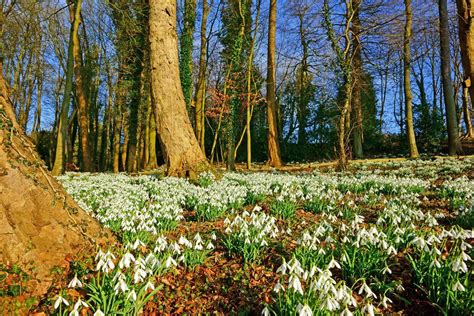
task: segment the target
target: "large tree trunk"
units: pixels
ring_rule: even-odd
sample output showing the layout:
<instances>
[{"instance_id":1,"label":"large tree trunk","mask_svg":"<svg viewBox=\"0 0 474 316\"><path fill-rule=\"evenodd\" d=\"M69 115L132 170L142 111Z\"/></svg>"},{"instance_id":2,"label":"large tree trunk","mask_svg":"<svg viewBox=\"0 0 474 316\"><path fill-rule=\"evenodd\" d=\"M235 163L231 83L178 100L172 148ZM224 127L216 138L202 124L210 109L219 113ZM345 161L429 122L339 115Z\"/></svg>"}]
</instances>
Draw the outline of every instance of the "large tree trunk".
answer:
<instances>
[{"instance_id":1,"label":"large tree trunk","mask_svg":"<svg viewBox=\"0 0 474 316\"><path fill-rule=\"evenodd\" d=\"M466 136L469 138L474 138L474 130L473 125L471 119L469 104L469 95L468 88L464 86L463 87L462 99L463 103L463 113L466 131Z\"/></svg>"},{"instance_id":2,"label":"large tree trunk","mask_svg":"<svg viewBox=\"0 0 474 316\"><path fill-rule=\"evenodd\" d=\"M440 35L440 43L441 69L442 81L446 111L446 116L448 135L448 149L449 155L455 155L462 152L461 144L460 144L457 121L456 114L456 106L454 98L453 84L451 77L450 44L449 37L449 22L448 15L447 0L439 0Z\"/></svg>"},{"instance_id":3,"label":"large tree trunk","mask_svg":"<svg viewBox=\"0 0 474 316\"><path fill-rule=\"evenodd\" d=\"M178 51L176 27L176 0L167 0L155 1L149 0L150 14L149 19L151 63L151 86L155 115L159 137L167 167L167 174L171 176L192 176L204 169L208 168L208 164L196 138L187 113L179 75Z\"/></svg>"},{"instance_id":4,"label":"large tree trunk","mask_svg":"<svg viewBox=\"0 0 474 316\"><path fill-rule=\"evenodd\" d=\"M268 131L268 136L267 140L268 148L268 164L273 167L277 167L282 165L278 135L279 137L277 120L276 83L275 50L277 7L277 0L270 0L268 43L267 75L267 109Z\"/></svg>"},{"instance_id":5,"label":"large tree trunk","mask_svg":"<svg viewBox=\"0 0 474 316\"><path fill-rule=\"evenodd\" d=\"M459 36L461 51L461 56L464 73L464 81L469 90L471 99L471 107L474 108L474 0L456 0L459 25Z\"/></svg>"},{"instance_id":6,"label":"large tree trunk","mask_svg":"<svg viewBox=\"0 0 474 316\"><path fill-rule=\"evenodd\" d=\"M9 99L7 87L3 78L0 63L0 225L0 262L7 264L18 264L24 272L28 273L33 279L27 283L27 289L34 295L40 295L45 294L52 282L51 269L56 266L64 267L68 265L67 257L74 258L83 255L87 255L95 249L94 240L113 241L109 231L100 227L100 225L82 210L65 193L60 185L49 173L39 157L31 140L26 136L17 122Z\"/></svg>"},{"instance_id":7,"label":"large tree trunk","mask_svg":"<svg viewBox=\"0 0 474 316\"><path fill-rule=\"evenodd\" d=\"M411 56L411 49L410 45L412 36L412 17L411 0L404 0L405 4L405 10L406 20L404 38L403 56L404 80L405 106L405 112L406 128L409 147L410 157L413 158L417 158L419 157L414 130L413 121L412 101L411 82L410 78Z\"/></svg>"}]
</instances>

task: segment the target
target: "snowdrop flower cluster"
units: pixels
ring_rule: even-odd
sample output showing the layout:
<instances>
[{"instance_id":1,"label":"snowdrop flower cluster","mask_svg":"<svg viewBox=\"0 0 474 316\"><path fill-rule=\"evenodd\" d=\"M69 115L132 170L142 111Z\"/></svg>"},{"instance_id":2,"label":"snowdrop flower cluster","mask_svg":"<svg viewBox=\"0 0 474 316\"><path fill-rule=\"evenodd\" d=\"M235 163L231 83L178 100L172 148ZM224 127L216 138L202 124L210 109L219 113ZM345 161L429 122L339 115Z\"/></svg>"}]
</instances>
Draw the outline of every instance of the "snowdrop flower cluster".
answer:
<instances>
[{"instance_id":1,"label":"snowdrop flower cluster","mask_svg":"<svg viewBox=\"0 0 474 316\"><path fill-rule=\"evenodd\" d=\"M358 307L357 302L354 297L351 288L348 287L344 281L337 282L333 277L332 272L328 269L321 269L314 266L308 269L304 269L300 262L293 257L288 263L284 261L277 271L280 275L280 280L275 286L273 290L275 298L275 303L267 308L277 314L310 315L314 312L344 313L346 315L352 315L352 310ZM361 293L368 304L372 301L373 292L366 286L368 290L366 293Z\"/></svg>"}]
</instances>

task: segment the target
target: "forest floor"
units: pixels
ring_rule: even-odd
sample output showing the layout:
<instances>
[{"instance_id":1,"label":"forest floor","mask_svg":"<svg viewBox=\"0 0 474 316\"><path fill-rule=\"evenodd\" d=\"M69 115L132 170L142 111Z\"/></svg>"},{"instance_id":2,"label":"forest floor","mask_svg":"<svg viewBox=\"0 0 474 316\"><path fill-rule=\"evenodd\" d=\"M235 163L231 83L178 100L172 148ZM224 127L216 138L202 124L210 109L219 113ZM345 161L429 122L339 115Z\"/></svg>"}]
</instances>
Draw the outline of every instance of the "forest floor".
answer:
<instances>
[{"instance_id":1,"label":"forest floor","mask_svg":"<svg viewBox=\"0 0 474 316\"><path fill-rule=\"evenodd\" d=\"M225 173L219 181L207 173L196 182L153 175L71 174L59 178L66 189L80 205L116 234L123 245L112 249L102 249L96 257L72 258L69 266L52 272L56 280L47 295L38 302L21 293L21 284L28 278L12 267L0 268L0 295L5 303L0 309L61 315L76 311L84 315L102 312L108 315L121 312L131 316L142 311L147 315L192 315L202 313L251 315L263 314L291 315L311 310L313 314L404 314L408 315L467 314L474 309L474 293L472 265L474 237L474 156L457 159L437 157L428 160L384 159L352 162L348 172L335 172L333 163L289 165L275 171L257 164L252 172Z\"/></svg>"}]
</instances>

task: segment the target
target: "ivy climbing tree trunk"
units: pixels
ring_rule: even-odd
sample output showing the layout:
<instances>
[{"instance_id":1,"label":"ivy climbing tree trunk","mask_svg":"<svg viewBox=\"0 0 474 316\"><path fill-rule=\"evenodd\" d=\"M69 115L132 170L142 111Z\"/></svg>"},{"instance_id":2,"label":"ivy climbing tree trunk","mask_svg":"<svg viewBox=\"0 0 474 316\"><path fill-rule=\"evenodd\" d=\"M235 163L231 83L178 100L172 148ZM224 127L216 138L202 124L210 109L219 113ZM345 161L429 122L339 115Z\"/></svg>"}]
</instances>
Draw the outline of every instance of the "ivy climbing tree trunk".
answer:
<instances>
[{"instance_id":1,"label":"ivy climbing tree trunk","mask_svg":"<svg viewBox=\"0 0 474 316\"><path fill-rule=\"evenodd\" d=\"M207 53L207 21L210 10L207 1L209 0L203 0L202 5L202 11L201 32L200 36L201 42L199 64L199 70L197 87L195 102L195 128L196 136L200 145L201 149L205 152L205 121L206 87Z\"/></svg>"},{"instance_id":2,"label":"ivy climbing tree trunk","mask_svg":"<svg viewBox=\"0 0 474 316\"><path fill-rule=\"evenodd\" d=\"M440 37L441 76L444 94L444 98L446 110L446 116L448 135L448 151L450 156L462 153L461 144L459 138L456 109L456 106L454 98L453 83L451 77L450 43L449 34L449 21L447 4L447 0L438 0L439 2Z\"/></svg>"},{"instance_id":3,"label":"ivy climbing tree trunk","mask_svg":"<svg viewBox=\"0 0 474 316\"><path fill-rule=\"evenodd\" d=\"M189 110L191 106L192 94L192 87L193 83L192 76L192 61L193 45L196 14L196 0L184 0L183 29L180 40L179 60L181 85L187 109ZM205 3L208 0L204 0Z\"/></svg>"},{"instance_id":4,"label":"ivy climbing tree trunk","mask_svg":"<svg viewBox=\"0 0 474 316\"><path fill-rule=\"evenodd\" d=\"M189 176L193 177L209 167L204 155L195 136L186 108L185 100L181 87L179 72L179 64L176 25L176 0L153 1L149 0L149 31L151 70L151 86L154 111L158 130L158 134L166 163L167 167L167 174L171 176Z\"/></svg>"},{"instance_id":5,"label":"ivy climbing tree trunk","mask_svg":"<svg viewBox=\"0 0 474 316\"><path fill-rule=\"evenodd\" d=\"M276 64L275 66L276 58L275 54L276 38L276 30L277 8L277 0L270 0L269 15L269 21L267 61L267 109L268 131L267 141L268 149L268 164L273 167L277 167L282 165L282 162L280 152L277 116L276 86Z\"/></svg>"},{"instance_id":6,"label":"ivy climbing tree trunk","mask_svg":"<svg viewBox=\"0 0 474 316\"><path fill-rule=\"evenodd\" d=\"M411 73L411 50L412 26L412 17L411 0L404 0L405 6L405 11L406 21L404 35L403 60L404 76L404 83L405 105L405 113L406 129L409 147L410 157L413 158L418 158L419 156L416 141L413 123L412 97L411 86L410 71Z\"/></svg>"}]
</instances>

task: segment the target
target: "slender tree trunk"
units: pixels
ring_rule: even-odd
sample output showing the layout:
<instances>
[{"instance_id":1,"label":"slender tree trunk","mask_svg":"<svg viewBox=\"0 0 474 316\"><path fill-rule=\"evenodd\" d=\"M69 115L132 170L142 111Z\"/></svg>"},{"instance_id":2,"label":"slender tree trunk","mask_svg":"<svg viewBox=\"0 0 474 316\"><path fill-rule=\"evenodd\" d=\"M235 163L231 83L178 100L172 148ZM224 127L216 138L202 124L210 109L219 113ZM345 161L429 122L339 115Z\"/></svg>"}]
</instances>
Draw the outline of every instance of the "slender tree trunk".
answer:
<instances>
[{"instance_id":1,"label":"slender tree trunk","mask_svg":"<svg viewBox=\"0 0 474 316\"><path fill-rule=\"evenodd\" d=\"M469 90L471 99L471 108L474 108L474 0L456 0L459 26L459 36L461 51L461 56L464 73L464 81Z\"/></svg>"},{"instance_id":2,"label":"slender tree trunk","mask_svg":"<svg viewBox=\"0 0 474 316\"><path fill-rule=\"evenodd\" d=\"M89 132L89 106L87 96L85 90L85 83L83 78L82 59L80 47L80 42L78 32L74 32L72 37L73 43L74 66L75 82L75 88L77 100L79 130L82 159L82 169L85 171L92 171L92 165L90 153ZM75 11L75 15L74 19L81 23L81 10L82 0L74 0Z\"/></svg>"},{"instance_id":3,"label":"slender tree trunk","mask_svg":"<svg viewBox=\"0 0 474 316\"><path fill-rule=\"evenodd\" d=\"M202 13L201 32L200 36L201 40L200 54L199 65L199 71L197 88L195 102L195 126L196 136L202 150L205 154L205 112L206 84L207 55L207 21L209 13L209 7L207 1L209 0L202 0Z\"/></svg>"},{"instance_id":4,"label":"slender tree trunk","mask_svg":"<svg viewBox=\"0 0 474 316\"><path fill-rule=\"evenodd\" d=\"M149 19L150 41L151 79L152 95L156 121L163 152L167 166L167 174L171 176L183 176L187 175L194 177L201 171L208 168L208 164L196 138L186 110L186 106L179 75L179 69L178 48L176 28L176 0L169 0L155 1L149 0L150 12Z\"/></svg>"},{"instance_id":5,"label":"slender tree trunk","mask_svg":"<svg viewBox=\"0 0 474 316\"><path fill-rule=\"evenodd\" d=\"M52 172L53 177L64 173L65 169L65 157L67 137L68 115L73 82L74 62L74 34L77 34L80 22L79 18L75 18L80 15L75 13L80 9L76 3L70 12L71 18L71 27L68 48L68 52L66 74L66 80L61 109L56 146L56 150L54 164Z\"/></svg>"},{"instance_id":6,"label":"slender tree trunk","mask_svg":"<svg viewBox=\"0 0 474 316\"><path fill-rule=\"evenodd\" d=\"M148 139L149 137L148 148L148 155L146 169L156 169L158 166L156 152L157 149L156 144L157 133L156 128L156 122L155 115L153 109L153 104L152 107L149 118L149 132Z\"/></svg>"},{"instance_id":7,"label":"slender tree trunk","mask_svg":"<svg viewBox=\"0 0 474 316\"><path fill-rule=\"evenodd\" d=\"M404 80L405 108L405 113L406 129L409 147L410 157L413 158L418 158L419 156L416 141L413 123L412 98L411 83L410 75L411 65L411 52L412 24L412 17L411 0L404 0L405 6L405 10L406 20L404 38L403 56Z\"/></svg>"},{"instance_id":8,"label":"slender tree trunk","mask_svg":"<svg viewBox=\"0 0 474 316\"><path fill-rule=\"evenodd\" d=\"M449 22L447 4L447 0L439 0L440 35L441 64L442 84L443 84L444 98L446 110L446 116L448 135L448 151L450 156L462 153L461 142L460 144L456 114L456 106L454 98L453 84L451 77L450 44L449 33Z\"/></svg>"},{"instance_id":9,"label":"slender tree trunk","mask_svg":"<svg viewBox=\"0 0 474 316\"><path fill-rule=\"evenodd\" d=\"M353 119L354 124L353 129L353 142L355 158L360 159L364 157L363 148L363 112L362 107L363 69L360 37L359 37L361 30L361 23L359 13L361 4L361 0L353 0L353 5L354 15L351 28L352 42L352 60L353 64L352 69L353 82L352 107L354 116Z\"/></svg>"},{"instance_id":10,"label":"slender tree trunk","mask_svg":"<svg viewBox=\"0 0 474 316\"><path fill-rule=\"evenodd\" d=\"M275 66L276 58L275 54L276 48L276 30L277 8L277 0L270 0L269 17L268 46L267 57L267 109L268 131L267 141L268 151L268 165L274 167L278 167L282 165L280 150L277 116L276 86L276 64Z\"/></svg>"},{"instance_id":11,"label":"slender tree trunk","mask_svg":"<svg viewBox=\"0 0 474 316\"><path fill-rule=\"evenodd\" d=\"M192 59L194 35L196 14L196 0L184 0L183 27L183 31L181 35L180 42L179 56L180 76L181 84L187 109L190 109L192 97L192 87L193 83L192 76Z\"/></svg>"}]
</instances>

